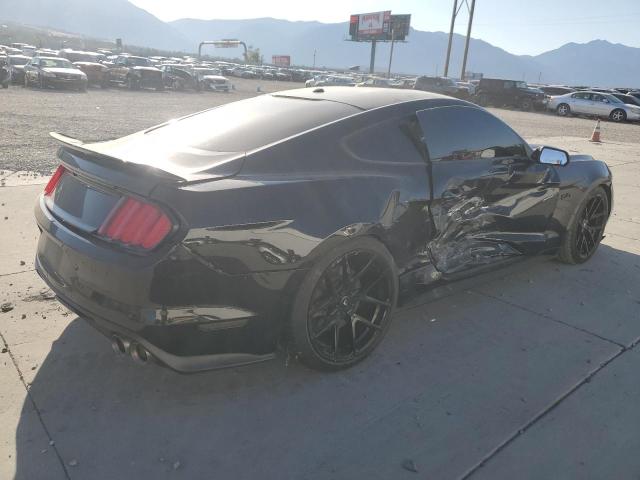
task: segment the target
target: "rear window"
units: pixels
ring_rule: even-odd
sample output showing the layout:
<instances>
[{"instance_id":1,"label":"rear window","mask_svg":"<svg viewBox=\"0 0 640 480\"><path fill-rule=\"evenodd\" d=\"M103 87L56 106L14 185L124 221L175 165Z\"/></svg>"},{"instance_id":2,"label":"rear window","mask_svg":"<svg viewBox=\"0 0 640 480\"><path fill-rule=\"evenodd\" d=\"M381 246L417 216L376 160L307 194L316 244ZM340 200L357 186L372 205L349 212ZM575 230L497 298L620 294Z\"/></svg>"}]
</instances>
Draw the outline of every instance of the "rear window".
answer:
<instances>
[{"instance_id":1,"label":"rear window","mask_svg":"<svg viewBox=\"0 0 640 480\"><path fill-rule=\"evenodd\" d=\"M145 133L145 139L155 146L161 144L174 151L179 150L193 152L243 152L255 149L344 117L360 112L356 107L330 101L301 99L268 95L263 95L258 97L231 103L194 115Z\"/></svg>"}]
</instances>

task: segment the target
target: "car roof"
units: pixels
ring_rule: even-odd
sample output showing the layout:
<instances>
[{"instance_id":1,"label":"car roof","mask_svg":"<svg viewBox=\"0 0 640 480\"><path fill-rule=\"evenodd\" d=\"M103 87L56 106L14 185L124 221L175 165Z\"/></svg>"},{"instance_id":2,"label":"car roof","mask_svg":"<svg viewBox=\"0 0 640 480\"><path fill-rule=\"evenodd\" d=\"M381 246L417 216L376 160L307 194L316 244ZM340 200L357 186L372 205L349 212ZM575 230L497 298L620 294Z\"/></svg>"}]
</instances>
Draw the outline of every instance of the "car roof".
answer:
<instances>
[{"instance_id":1,"label":"car roof","mask_svg":"<svg viewBox=\"0 0 640 480\"><path fill-rule=\"evenodd\" d=\"M332 86L330 87L315 87L295 89L273 93L272 95L277 96L296 98L301 98L311 100L323 100L346 104L365 110L401 103L415 101L433 99L448 98L445 96L433 93L407 89L353 87L343 86Z\"/></svg>"}]
</instances>

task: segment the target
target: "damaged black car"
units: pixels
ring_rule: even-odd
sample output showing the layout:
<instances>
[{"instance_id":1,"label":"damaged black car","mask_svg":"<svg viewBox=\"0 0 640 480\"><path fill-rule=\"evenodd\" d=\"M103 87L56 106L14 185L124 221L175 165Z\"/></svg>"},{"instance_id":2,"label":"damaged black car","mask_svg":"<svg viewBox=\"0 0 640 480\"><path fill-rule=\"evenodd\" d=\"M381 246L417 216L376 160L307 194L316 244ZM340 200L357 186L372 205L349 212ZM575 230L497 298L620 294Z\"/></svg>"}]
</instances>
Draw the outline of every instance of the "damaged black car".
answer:
<instances>
[{"instance_id":1,"label":"damaged black car","mask_svg":"<svg viewBox=\"0 0 640 480\"><path fill-rule=\"evenodd\" d=\"M556 256L567 264L587 261L599 246L612 205L612 176L604 162L549 147L532 147L502 121L471 103L435 94L411 90L328 87L286 91L235 102L169 122L114 141L87 144L58 134L60 165L36 204L35 213L40 232L35 267L63 304L109 337L115 350L142 362L153 360L183 373L270 360L281 345L309 366L330 371L351 366L368 356L380 343L390 326L401 290L417 284L435 286L540 255Z\"/></svg>"}]
</instances>

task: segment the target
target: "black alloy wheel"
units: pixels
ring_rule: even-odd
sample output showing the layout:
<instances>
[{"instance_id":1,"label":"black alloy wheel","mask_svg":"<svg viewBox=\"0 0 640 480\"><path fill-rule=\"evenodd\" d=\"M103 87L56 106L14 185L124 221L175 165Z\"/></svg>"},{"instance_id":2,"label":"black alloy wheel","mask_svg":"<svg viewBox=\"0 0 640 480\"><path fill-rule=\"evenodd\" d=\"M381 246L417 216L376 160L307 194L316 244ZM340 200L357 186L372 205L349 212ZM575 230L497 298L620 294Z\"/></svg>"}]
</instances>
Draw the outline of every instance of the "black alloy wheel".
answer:
<instances>
[{"instance_id":1,"label":"black alloy wheel","mask_svg":"<svg viewBox=\"0 0 640 480\"><path fill-rule=\"evenodd\" d=\"M397 300L398 279L393 259L385 247L372 238L355 239L345 247L335 249L312 269L304 280L294 304L291 333L294 351L300 354L301 361L310 367L326 370L337 370L351 366L368 356L385 335L391 322L393 310Z\"/></svg>"},{"instance_id":2,"label":"black alloy wheel","mask_svg":"<svg viewBox=\"0 0 640 480\"><path fill-rule=\"evenodd\" d=\"M609 214L609 203L607 195L602 187L598 187L592 193L588 195L578 211L566 236L564 244L560 250L559 258L566 263L575 264L582 263L588 260L596 251L603 237L605 227Z\"/></svg>"}]
</instances>

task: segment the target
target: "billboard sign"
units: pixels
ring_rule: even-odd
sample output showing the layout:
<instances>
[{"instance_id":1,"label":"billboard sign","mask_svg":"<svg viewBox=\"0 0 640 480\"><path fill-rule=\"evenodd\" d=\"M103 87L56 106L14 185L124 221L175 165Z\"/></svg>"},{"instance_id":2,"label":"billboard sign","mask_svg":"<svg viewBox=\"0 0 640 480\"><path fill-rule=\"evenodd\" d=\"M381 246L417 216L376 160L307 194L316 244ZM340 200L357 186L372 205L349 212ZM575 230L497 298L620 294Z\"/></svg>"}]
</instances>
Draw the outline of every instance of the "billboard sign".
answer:
<instances>
[{"instance_id":1,"label":"billboard sign","mask_svg":"<svg viewBox=\"0 0 640 480\"><path fill-rule=\"evenodd\" d=\"M383 40L389 37L390 31L391 11L376 12L356 15L351 15L350 20L350 33L353 40Z\"/></svg>"},{"instance_id":2,"label":"billboard sign","mask_svg":"<svg viewBox=\"0 0 640 480\"><path fill-rule=\"evenodd\" d=\"M355 14L350 16L349 34L352 41L369 41L373 40L384 41L388 41L392 40L403 41L409 35L411 14L395 15L391 15L391 11L382 11L373 13L361 14Z\"/></svg>"},{"instance_id":3,"label":"billboard sign","mask_svg":"<svg viewBox=\"0 0 640 480\"><path fill-rule=\"evenodd\" d=\"M391 15L391 28L393 32L393 39L400 41L404 41L409 34L410 30L410 26L411 14L402 14L400 15Z\"/></svg>"},{"instance_id":4,"label":"billboard sign","mask_svg":"<svg viewBox=\"0 0 640 480\"><path fill-rule=\"evenodd\" d=\"M272 64L279 67L289 67L291 64L291 57L288 55L273 55L272 58Z\"/></svg>"}]
</instances>

